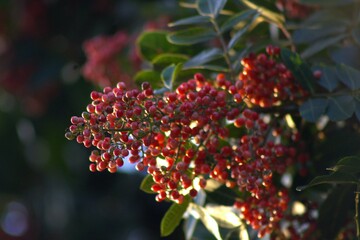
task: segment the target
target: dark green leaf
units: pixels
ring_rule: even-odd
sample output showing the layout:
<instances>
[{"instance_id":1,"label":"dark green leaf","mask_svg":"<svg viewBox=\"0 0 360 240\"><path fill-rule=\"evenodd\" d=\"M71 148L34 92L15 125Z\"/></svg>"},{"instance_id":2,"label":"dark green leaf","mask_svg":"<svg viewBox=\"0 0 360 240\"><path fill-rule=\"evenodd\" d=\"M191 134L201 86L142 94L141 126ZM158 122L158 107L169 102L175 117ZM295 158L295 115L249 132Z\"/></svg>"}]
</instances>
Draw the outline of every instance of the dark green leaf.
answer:
<instances>
[{"instance_id":1,"label":"dark green leaf","mask_svg":"<svg viewBox=\"0 0 360 240\"><path fill-rule=\"evenodd\" d=\"M360 48L354 45L350 45L346 47L342 46L336 49L334 49L329 52L331 58L335 63L339 64L343 64L359 69L360 67Z\"/></svg>"},{"instance_id":2,"label":"dark green leaf","mask_svg":"<svg viewBox=\"0 0 360 240\"><path fill-rule=\"evenodd\" d=\"M157 89L163 87L163 82L162 84L160 73L156 71L150 70L142 70L135 75L134 79L137 85L139 86L144 82L149 82L154 89Z\"/></svg>"},{"instance_id":3,"label":"dark green leaf","mask_svg":"<svg viewBox=\"0 0 360 240\"><path fill-rule=\"evenodd\" d=\"M351 156L343 158L342 159L338 161L334 167L328 169L328 170L335 171L341 171L347 173L356 173L360 172L360 157L354 156Z\"/></svg>"},{"instance_id":4,"label":"dark green leaf","mask_svg":"<svg viewBox=\"0 0 360 240\"><path fill-rule=\"evenodd\" d=\"M260 15L264 17L267 20L277 25L281 26L284 24L285 20L284 16L281 14L274 4L269 1L265 0L243 0L241 1L249 7L249 8L254 9L260 12Z\"/></svg>"},{"instance_id":5,"label":"dark green leaf","mask_svg":"<svg viewBox=\"0 0 360 240\"><path fill-rule=\"evenodd\" d=\"M212 65L206 64L208 65L204 65L191 67L186 68L186 70L194 69L203 70L209 70L217 72L228 72L229 70L228 68L221 66L216 65Z\"/></svg>"},{"instance_id":6,"label":"dark green leaf","mask_svg":"<svg viewBox=\"0 0 360 240\"><path fill-rule=\"evenodd\" d=\"M231 50L246 32L247 32L251 25L253 21L258 15L257 13L255 16L255 17L242 28L236 31L232 37L231 38L228 44L227 49Z\"/></svg>"},{"instance_id":7,"label":"dark green leaf","mask_svg":"<svg viewBox=\"0 0 360 240\"><path fill-rule=\"evenodd\" d=\"M213 60L218 58L222 56L223 54L222 50L221 50L217 48L211 48L213 49L208 49L201 52L195 56L185 63L184 64L184 68L187 68L196 66L200 66Z\"/></svg>"},{"instance_id":8,"label":"dark green leaf","mask_svg":"<svg viewBox=\"0 0 360 240\"><path fill-rule=\"evenodd\" d=\"M351 185L341 185L343 186L338 186L332 190L320 207L318 220L319 224L319 229L321 232L322 239L335 239L341 229L349 218L349 214L353 214L353 210L354 194L355 187Z\"/></svg>"},{"instance_id":9,"label":"dark green leaf","mask_svg":"<svg viewBox=\"0 0 360 240\"><path fill-rule=\"evenodd\" d=\"M315 82L312 71L311 70L307 63L302 60L298 54L291 51L287 49L281 49L281 57L287 67L293 74L295 78L301 85L303 87L307 90L311 92L314 92L314 82Z\"/></svg>"},{"instance_id":10,"label":"dark green leaf","mask_svg":"<svg viewBox=\"0 0 360 240\"><path fill-rule=\"evenodd\" d=\"M224 7L227 1L228 0L198 0L197 3L198 4L197 7L199 14L203 16L208 16L212 18L216 18L219 13Z\"/></svg>"},{"instance_id":11,"label":"dark green leaf","mask_svg":"<svg viewBox=\"0 0 360 240\"><path fill-rule=\"evenodd\" d=\"M230 17L221 27L221 32L223 32L227 31L231 29L241 22L250 18L254 16L257 12L257 11L252 9L248 9L241 12Z\"/></svg>"},{"instance_id":12,"label":"dark green leaf","mask_svg":"<svg viewBox=\"0 0 360 240\"><path fill-rule=\"evenodd\" d=\"M329 91L331 92L338 86L339 80L338 82L337 72L335 67L325 66L320 68L322 73L320 80L319 79L318 83Z\"/></svg>"},{"instance_id":13,"label":"dark green leaf","mask_svg":"<svg viewBox=\"0 0 360 240\"><path fill-rule=\"evenodd\" d=\"M301 56L304 58L307 58L327 48L328 47L336 44L349 35L347 34L341 34L339 35L338 35L327 38L320 39L316 41L302 52Z\"/></svg>"},{"instance_id":14,"label":"dark green leaf","mask_svg":"<svg viewBox=\"0 0 360 240\"><path fill-rule=\"evenodd\" d=\"M151 189L151 188L154 183L153 179L151 175L147 175L142 181L140 187L141 190L147 193L154 194L154 193Z\"/></svg>"},{"instance_id":15,"label":"dark green leaf","mask_svg":"<svg viewBox=\"0 0 360 240\"><path fill-rule=\"evenodd\" d=\"M190 45L194 44L199 43L213 39L216 35L216 33L212 30L208 28L198 27L194 27L196 28L191 28L171 33L167 36L167 39L172 43L180 45Z\"/></svg>"},{"instance_id":16,"label":"dark green leaf","mask_svg":"<svg viewBox=\"0 0 360 240\"><path fill-rule=\"evenodd\" d=\"M150 32L145 32L139 36L137 40L137 44L139 48L141 56L145 59L149 61L152 61L154 57L161 53L180 52L180 50L179 46L174 45L168 42L167 39L167 35L168 33L164 31L152 31Z\"/></svg>"},{"instance_id":17,"label":"dark green leaf","mask_svg":"<svg viewBox=\"0 0 360 240\"><path fill-rule=\"evenodd\" d=\"M351 67L350 67L343 64L337 66L337 74L341 82L345 84L346 86L352 90L356 90L360 88L360 71L357 70Z\"/></svg>"},{"instance_id":18,"label":"dark green leaf","mask_svg":"<svg viewBox=\"0 0 360 240\"><path fill-rule=\"evenodd\" d=\"M360 121L360 100L358 99L356 99L355 102L355 114L358 120Z\"/></svg>"},{"instance_id":19,"label":"dark green leaf","mask_svg":"<svg viewBox=\"0 0 360 240\"><path fill-rule=\"evenodd\" d=\"M202 23L206 23L210 22L209 17L207 16L192 16L194 17L190 17L182 19L181 19L175 22L169 23L169 27L172 27L186 25L197 24Z\"/></svg>"},{"instance_id":20,"label":"dark green leaf","mask_svg":"<svg viewBox=\"0 0 360 240\"><path fill-rule=\"evenodd\" d=\"M176 64L173 64L167 67L163 70L161 74L161 78L164 84L164 86L170 90L172 90L174 85L174 83L178 75L181 70L182 66L181 62L180 64L174 65Z\"/></svg>"},{"instance_id":21,"label":"dark green leaf","mask_svg":"<svg viewBox=\"0 0 360 240\"><path fill-rule=\"evenodd\" d=\"M299 187L296 188L297 191L301 191L310 187L311 187L322 184L360 184L356 177L350 174L338 171L337 171L328 175L318 176L313 179L308 185Z\"/></svg>"},{"instance_id":22,"label":"dark green leaf","mask_svg":"<svg viewBox=\"0 0 360 240\"><path fill-rule=\"evenodd\" d=\"M352 31L352 36L355 42L359 45L360 45L360 27L356 27L358 28L354 28Z\"/></svg>"},{"instance_id":23,"label":"dark green leaf","mask_svg":"<svg viewBox=\"0 0 360 240\"><path fill-rule=\"evenodd\" d=\"M329 99L328 108L326 113L332 121L341 121L351 117L355 110L355 102L353 96L346 95L342 95L342 96L329 97Z\"/></svg>"},{"instance_id":24,"label":"dark green leaf","mask_svg":"<svg viewBox=\"0 0 360 240\"><path fill-rule=\"evenodd\" d=\"M165 53L157 56L152 60L152 63L156 69L157 68L162 69L172 64L182 63L188 60L188 58L186 55L180 54Z\"/></svg>"},{"instance_id":25,"label":"dark green leaf","mask_svg":"<svg viewBox=\"0 0 360 240\"><path fill-rule=\"evenodd\" d=\"M323 114L324 114L328 104L328 100L324 98L316 98L318 99L313 98L315 99L310 99L305 102L301 105L299 109L300 113L301 116L308 121L313 122L314 122Z\"/></svg>"},{"instance_id":26,"label":"dark green leaf","mask_svg":"<svg viewBox=\"0 0 360 240\"><path fill-rule=\"evenodd\" d=\"M329 23L324 26L315 27L307 28L302 28L294 32L293 37L293 41L298 44L301 43L311 43L319 39L326 38L330 36L336 35L344 33L347 29L347 26L342 22L336 21L332 21L334 22L326 22ZM327 27L330 25L332 27Z\"/></svg>"},{"instance_id":27,"label":"dark green leaf","mask_svg":"<svg viewBox=\"0 0 360 240\"><path fill-rule=\"evenodd\" d=\"M161 222L160 231L161 229L161 235L162 237L169 236L175 229L180 223L183 216L186 211L188 206L189 206L190 200L187 196L186 198L185 196L183 204L179 204L173 203L164 216Z\"/></svg>"}]
</instances>

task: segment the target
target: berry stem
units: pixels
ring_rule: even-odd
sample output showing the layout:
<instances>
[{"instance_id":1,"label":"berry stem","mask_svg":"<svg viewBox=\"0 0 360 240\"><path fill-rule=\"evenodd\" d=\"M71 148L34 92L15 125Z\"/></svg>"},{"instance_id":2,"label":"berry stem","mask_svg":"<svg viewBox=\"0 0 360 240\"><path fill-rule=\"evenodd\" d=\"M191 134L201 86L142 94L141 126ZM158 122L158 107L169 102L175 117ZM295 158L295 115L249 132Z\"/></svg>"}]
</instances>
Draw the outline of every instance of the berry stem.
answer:
<instances>
[{"instance_id":1,"label":"berry stem","mask_svg":"<svg viewBox=\"0 0 360 240\"><path fill-rule=\"evenodd\" d=\"M226 62L228 66L229 70L230 77L232 82L235 82L235 75L230 58L230 56L228 51L227 46L224 39L221 31L219 27L219 26L214 18L211 18L210 20L220 41L223 51L223 55Z\"/></svg>"}]
</instances>

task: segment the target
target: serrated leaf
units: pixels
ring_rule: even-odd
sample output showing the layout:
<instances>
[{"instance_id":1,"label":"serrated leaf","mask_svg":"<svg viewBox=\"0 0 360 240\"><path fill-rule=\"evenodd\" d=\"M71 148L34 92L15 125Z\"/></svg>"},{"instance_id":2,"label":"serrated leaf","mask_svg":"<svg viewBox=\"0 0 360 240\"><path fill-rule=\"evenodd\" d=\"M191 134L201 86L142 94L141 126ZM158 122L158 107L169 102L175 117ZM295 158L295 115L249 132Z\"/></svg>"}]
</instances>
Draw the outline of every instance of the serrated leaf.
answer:
<instances>
[{"instance_id":1,"label":"serrated leaf","mask_svg":"<svg viewBox=\"0 0 360 240\"><path fill-rule=\"evenodd\" d=\"M172 64L182 63L188 60L188 56L181 54L166 53L156 56L152 61L152 63L156 69L157 68L163 69L163 68Z\"/></svg>"},{"instance_id":2,"label":"serrated leaf","mask_svg":"<svg viewBox=\"0 0 360 240\"><path fill-rule=\"evenodd\" d=\"M360 88L360 71L357 70L351 67L350 67L343 64L342 65L338 65L336 69L337 70L337 74L341 82L345 84L346 86L352 90L356 90Z\"/></svg>"},{"instance_id":3,"label":"serrated leaf","mask_svg":"<svg viewBox=\"0 0 360 240\"><path fill-rule=\"evenodd\" d=\"M200 66L213 60L223 56L223 51L217 48L211 48L213 49L208 49L201 52L195 56L185 63L184 64L184 68L188 68L196 66Z\"/></svg>"},{"instance_id":4,"label":"serrated leaf","mask_svg":"<svg viewBox=\"0 0 360 240\"><path fill-rule=\"evenodd\" d=\"M352 36L355 42L359 45L360 45L360 27L356 27L358 28L354 28L352 31Z\"/></svg>"},{"instance_id":5,"label":"serrated leaf","mask_svg":"<svg viewBox=\"0 0 360 240\"><path fill-rule=\"evenodd\" d=\"M208 28L198 27L193 27L195 28L191 28L171 33L167 36L168 41L174 44L183 45L190 45L194 44L199 43L213 39L216 35L216 33L212 30Z\"/></svg>"},{"instance_id":6,"label":"serrated leaf","mask_svg":"<svg viewBox=\"0 0 360 240\"><path fill-rule=\"evenodd\" d=\"M179 46L174 45L167 41L167 34L169 34L165 31L152 31L150 32L145 32L140 35L137 40L137 44L140 51L140 55L145 59L149 61L150 61L159 54L162 53L179 52L180 50Z\"/></svg>"},{"instance_id":7,"label":"serrated leaf","mask_svg":"<svg viewBox=\"0 0 360 240\"><path fill-rule=\"evenodd\" d=\"M156 194L151 190L151 186L152 187L154 183L153 179L151 175L147 175L142 181L140 185L140 189L145 192L147 193L154 194Z\"/></svg>"},{"instance_id":8,"label":"serrated leaf","mask_svg":"<svg viewBox=\"0 0 360 240\"><path fill-rule=\"evenodd\" d=\"M227 1L228 0L198 0L197 3L197 9L200 15L204 16L208 16L212 18L216 18L221 10L223 9Z\"/></svg>"},{"instance_id":9,"label":"serrated leaf","mask_svg":"<svg viewBox=\"0 0 360 240\"><path fill-rule=\"evenodd\" d=\"M341 35L332 36L327 38L323 38L316 41L307 48L301 53L301 55L303 58L307 58L325 49L330 46L334 45L339 42L343 39L349 35L347 34L339 34Z\"/></svg>"},{"instance_id":10,"label":"serrated leaf","mask_svg":"<svg viewBox=\"0 0 360 240\"><path fill-rule=\"evenodd\" d=\"M322 72L320 80L318 81L318 85L319 84L329 91L332 92L338 85L339 81L337 76L337 72L335 67L325 66L323 67L321 67L321 72Z\"/></svg>"},{"instance_id":11,"label":"serrated leaf","mask_svg":"<svg viewBox=\"0 0 360 240\"><path fill-rule=\"evenodd\" d=\"M339 96L329 97L328 108L326 113L332 121L340 121L345 120L350 117L351 117L355 110L355 102L353 96L345 95L341 95L343 96Z\"/></svg>"},{"instance_id":12,"label":"serrated leaf","mask_svg":"<svg viewBox=\"0 0 360 240\"><path fill-rule=\"evenodd\" d=\"M306 63L300 58L299 54L293 52L287 49L281 49L281 57L284 62L284 63L288 69L292 72L295 78L301 85L303 87L307 90L311 92L314 92L314 79L313 74L310 68L307 63Z\"/></svg>"},{"instance_id":13,"label":"serrated leaf","mask_svg":"<svg viewBox=\"0 0 360 240\"><path fill-rule=\"evenodd\" d=\"M198 24L202 23L206 23L210 22L209 17L207 16L192 16L187 18L181 19L175 22L169 23L168 26L171 27L186 25Z\"/></svg>"},{"instance_id":14,"label":"serrated leaf","mask_svg":"<svg viewBox=\"0 0 360 240\"><path fill-rule=\"evenodd\" d=\"M350 174L338 171L337 171L328 175L318 176L313 179L309 184L305 186L301 186L296 188L297 191L301 191L310 187L311 187L322 184L360 184L360 183L355 176Z\"/></svg>"},{"instance_id":15,"label":"serrated leaf","mask_svg":"<svg viewBox=\"0 0 360 240\"><path fill-rule=\"evenodd\" d=\"M151 85L153 89L157 89L163 87L163 82L162 84L160 73L156 71L150 70L142 70L135 75L134 79L136 84L139 86L144 82L149 82Z\"/></svg>"},{"instance_id":16,"label":"serrated leaf","mask_svg":"<svg viewBox=\"0 0 360 240\"><path fill-rule=\"evenodd\" d=\"M191 203L191 208L198 214L200 219L209 232L218 240L222 240L222 237L221 237L218 224L214 218L208 213L206 209L196 204Z\"/></svg>"},{"instance_id":17,"label":"serrated leaf","mask_svg":"<svg viewBox=\"0 0 360 240\"><path fill-rule=\"evenodd\" d=\"M249 7L249 8L254 9L260 12L260 15L264 17L267 20L279 26L281 26L284 24L285 20L284 16L280 13L274 4L268 1L264 0L243 0L241 1Z\"/></svg>"},{"instance_id":18,"label":"serrated leaf","mask_svg":"<svg viewBox=\"0 0 360 240\"><path fill-rule=\"evenodd\" d=\"M169 236L175 229L180 223L182 218L188 207L190 202L190 198L186 197L185 196L183 204L179 204L173 203L166 213L165 214L161 221L160 229L161 231L161 235L162 237Z\"/></svg>"},{"instance_id":19,"label":"serrated leaf","mask_svg":"<svg viewBox=\"0 0 360 240\"><path fill-rule=\"evenodd\" d=\"M172 91L174 84L174 83L180 71L181 71L182 65L181 63L177 64L173 64L167 67L163 70L161 74L161 78L165 87Z\"/></svg>"},{"instance_id":20,"label":"serrated leaf","mask_svg":"<svg viewBox=\"0 0 360 240\"><path fill-rule=\"evenodd\" d=\"M324 98L316 98L318 99L313 98L315 99L310 99L304 102L299 108L300 114L304 119L311 122L315 122L320 116L324 114L328 104L328 100Z\"/></svg>"},{"instance_id":21,"label":"serrated leaf","mask_svg":"<svg viewBox=\"0 0 360 240\"><path fill-rule=\"evenodd\" d=\"M343 158L337 162L335 166L331 168L327 169L329 170L334 171L341 171L347 173L356 173L360 172L360 157L354 156L350 156Z\"/></svg>"},{"instance_id":22,"label":"serrated leaf","mask_svg":"<svg viewBox=\"0 0 360 240\"><path fill-rule=\"evenodd\" d=\"M254 16L257 12L257 11L252 9L248 9L241 12L232 16L224 22L225 23L221 26L220 30L222 33L231 29L241 22L250 18Z\"/></svg>"},{"instance_id":23,"label":"serrated leaf","mask_svg":"<svg viewBox=\"0 0 360 240\"><path fill-rule=\"evenodd\" d=\"M207 204L205 208L210 215L215 219L220 227L231 229L239 227L242 225L241 218L240 220L239 216L232 211L233 208L231 207L221 205Z\"/></svg>"}]
</instances>

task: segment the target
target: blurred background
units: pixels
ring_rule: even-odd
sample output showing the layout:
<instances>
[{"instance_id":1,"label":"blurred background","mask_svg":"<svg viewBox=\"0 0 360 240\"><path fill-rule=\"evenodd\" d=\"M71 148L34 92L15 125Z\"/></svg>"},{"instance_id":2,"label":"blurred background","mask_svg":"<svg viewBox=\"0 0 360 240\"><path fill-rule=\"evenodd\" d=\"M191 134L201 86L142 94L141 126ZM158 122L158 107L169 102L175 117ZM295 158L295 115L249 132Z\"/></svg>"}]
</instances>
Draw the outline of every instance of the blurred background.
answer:
<instances>
[{"instance_id":1,"label":"blurred background","mask_svg":"<svg viewBox=\"0 0 360 240\"><path fill-rule=\"evenodd\" d=\"M174 11L178 3L174 0L50 0L0 0L0 136L1 140L0 193L0 240L27 240L116 239L135 240L160 239L160 220L169 206L165 203L156 203L154 197L138 190L142 177L138 172L124 171L113 175L107 172L91 173L88 169L88 150L74 142L67 141L64 137L65 130L70 124L70 116L80 115L90 101L89 94L93 89L99 90L102 86L114 84L119 78L127 82L141 63L134 44L137 35L144 29L165 28L169 18L165 15ZM179 230L166 239L182 239L182 232Z\"/></svg>"}]
</instances>

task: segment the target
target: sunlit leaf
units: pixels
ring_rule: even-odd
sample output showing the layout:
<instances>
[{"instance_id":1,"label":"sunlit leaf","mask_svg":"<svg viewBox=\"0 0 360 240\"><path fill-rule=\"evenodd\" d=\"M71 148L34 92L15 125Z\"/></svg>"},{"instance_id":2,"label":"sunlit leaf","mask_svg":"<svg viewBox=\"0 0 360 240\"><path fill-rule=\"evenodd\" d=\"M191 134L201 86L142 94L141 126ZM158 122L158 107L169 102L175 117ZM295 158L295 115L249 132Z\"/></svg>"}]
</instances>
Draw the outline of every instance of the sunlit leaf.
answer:
<instances>
[{"instance_id":1,"label":"sunlit leaf","mask_svg":"<svg viewBox=\"0 0 360 240\"><path fill-rule=\"evenodd\" d=\"M334 45L342 40L349 35L347 34L341 34L339 35L333 36L326 38L321 39L314 42L307 48L301 53L301 55L303 58L307 58L325 49L330 46Z\"/></svg>"},{"instance_id":2,"label":"sunlit leaf","mask_svg":"<svg viewBox=\"0 0 360 240\"><path fill-rule=\"evenodd\" d=\"M194 16L190 17L178 20L179 21L173 22L168 24L170 28L171 27L186 25L189 25L203 23L208 23L209 21L209 17L207 16Z\"/></svg>"},{"instance_id":3,"label":"sunlit leaf","mask_svg":"<svg viewBox=\"0 0 360 240\"><path fill-rule=\"evenodd\" d=\"M151 190L151 186L152 187L154 183L153 179L151 175L147 175L142 181L140 187L141 190L147 193L153 194L155 193Z\"/></svg>"},{"instance_id":4,"label":"sunlit leaf","mask_svg":"<svg viewBox=\"0 0 360 240\"><path fill-rule=\"evenodd\" d=\"M223 32L227 31L231 29L241 22L245 20L249 19L254 16L257 12L257 11L252 9L248 9L241 12L232 16L228 19L224 23L221 27L221 32Z\"/></svg>"},{"instance_id":5,"label":"sunlit leaf","mask_svg":"<svg viewBox=\"0 0 360 240\"><path fill-rule=\"evenodd\" d=\"M301 116L308 121L313 122L317 121L318 120L320 116L324 114L328 104L328 100L324 98L313 98L315 99L310 99L306 101L301 105L299 109L300 113Z\"/></svg>"},{"instance_id":6,"label":"sunlit leaf","mask_svg":"<svg viewBox=\"0 0 360 240\"><path fill-rule=\"evenodd\" d=\"M266 0L242 0L241 2L245 3L249 8L254 9L260 12L261 15L267 20L280 26L284 24L285 20L284 16L281 14L274 4Z\"/></svg>"},{"instance_id":7,"label":"sunlit leaf","mask_svg":"<svg viewBox=\"0 0 360 240\"><path fill-rule=\"evenodd\" d=\"M224 7L227 1L228 0L198 0L197 2L198 6L197 8L200 15L204 16L208 16L212 18L216 18L219 13Z\"/></svg>"},{"instance_id":8,"label":"sunlit leaf","mask_svg":"<svg viewBox=\"0 0 360 240\"><path fill-rule=\"evenodd\" d=\"M343 95L339 96L329 97L327 113L326 113L332 121L339 121L344 120L352 116L355 110L355 102L353 96L347 95Z\"/></svg>"},{"instance_id":9,"label":"sunlit leaf","mask_svg":"<svg viewBox=\"0 0 360 240\"><path fill-rule=\"evenodd\" d=\"M220 234L218 223L216 221L209 213L206 209L196 204L191 203L191 208L198 214L200 219L209 232L218 240L222 240L222 238Z\"/></svg>"},{"instance_id":10,"label":"sunlit leaf","mask_svg":"<svg viewBox=\"0 0 360 240\"><path fill-rule=\"evenodd\" d=\"M311 187L322 184L360 184L358 180L354 175L346 173L339 171L335 171L328 175L318 176L316 177L307 185L299 187L296 188L297 191L301 191L310 187Z\"/></svg>"},{"instance_id":11,"label":"sunlit leaf","mask_svg":"<svg viewBox=\"0 0 360 240\"><path fill-rule=\"evenodd\" d=\"M210 215L215 219L220 227L232 229L233 228L239 227L242 223L240 217L239 219L239 215L234 213L232 207L231 207L220 205L207 204L205 208Z\"/></svg>"},{"instance_id":12,"label":"sunlit leaf","mask_svg":"<svg viewBox=\"0 0 360 240\"><path fill-rule=\"evenodd\" d=\"M161 78L164 84L164 86L170 90L172 90L174 85L174 83L180 71L181 71L182 65L181 63L177 64L173 64L167 67L163 70L161 74Z\"/></svg>"},{"instance_id":13,"label":"sunlit leaf","mask_svg":"<svg viewBox=\"0 0 360 240\"><path fill-rule=\"evenodd\" d=\"M170 33L167 37L168 41L172 43L180 45L190 45L194 44L199 43L213 39L216 35L216 33L212 30L208 28L198 27L193 27L195 28L191 28Z\"/></svg>"},{"instance_id":14,"label":"sunlit leaf","mask_svg":"<svg viewBox=\"0 0 360 240\"><path fill-rule=\"evenodd\" d=\"M337 70L337 74L341 82L345 84L346 86L352 90L355 90L360 88L360 71L357 70L351 67L350 67L343 64L342 65L338 65L336 69Z\"/></svg>"},{"instance_id":15,"label":"sunlit leaf","mask_svg":"<svg viewBox=\"0 0 360 240\"><path fill-rule=\"evenodd\" d=\"M223 51L217 48L211 48L213 49L208 49L201 52L195 56L185 63L184 64L184 68L187 68L196 66L200 66L211 61L220 57L222 57L223 53Z\"/></svg>"},{"instance_id":16,"label":"sunlit leaf","mask_svg":"<svg viewBox=\"0 0 360 240\"><path fill-rule=\"evenodd\" d=\"M169 236L175 229L180 223L182 218L188 207L190 202L190 200L188 197L184 198L184 203L180 204L173 203L164 216L161 221L160 229L161 231L161 235L162 237Z\"/></svg>"}]
</instances>

